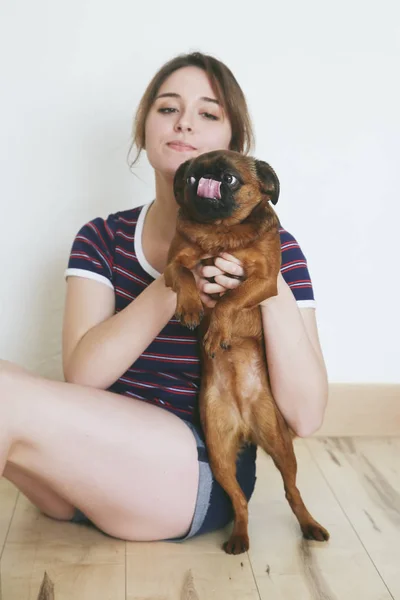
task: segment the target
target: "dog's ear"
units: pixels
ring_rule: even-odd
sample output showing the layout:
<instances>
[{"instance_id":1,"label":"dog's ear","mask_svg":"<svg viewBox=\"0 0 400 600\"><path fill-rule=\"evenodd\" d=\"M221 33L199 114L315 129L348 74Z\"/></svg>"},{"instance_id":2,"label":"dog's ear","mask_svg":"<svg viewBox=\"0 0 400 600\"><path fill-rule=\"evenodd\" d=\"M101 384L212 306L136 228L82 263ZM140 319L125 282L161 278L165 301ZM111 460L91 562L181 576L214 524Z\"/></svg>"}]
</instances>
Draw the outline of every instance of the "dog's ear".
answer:
<instances>
[{"instance_id":1,"label":"dog's ear","mask_svg":"<svg viewBox=\"0 0 400 600\"><path fill-rule=\"evenodd\" d=\"M280 191L280 185L279 180L275 172L269 164L263 161L256 160L256 169L262 193L263 193L269 196L269 199L275 206L278 200Z\"/></svg>"},{"instance_id":2,"label":"dog's ear","mask_svg":"<svg viewBox=\"0 0 400 600\"><path fill-rule=\"evenodd\" d=\"M192 159L189 159L180 165L175 174L174 179L173 186L175 198L178 204L182 206L183 198L183 192L186 180L186 173Z\"/></svg>"}]
</instances>

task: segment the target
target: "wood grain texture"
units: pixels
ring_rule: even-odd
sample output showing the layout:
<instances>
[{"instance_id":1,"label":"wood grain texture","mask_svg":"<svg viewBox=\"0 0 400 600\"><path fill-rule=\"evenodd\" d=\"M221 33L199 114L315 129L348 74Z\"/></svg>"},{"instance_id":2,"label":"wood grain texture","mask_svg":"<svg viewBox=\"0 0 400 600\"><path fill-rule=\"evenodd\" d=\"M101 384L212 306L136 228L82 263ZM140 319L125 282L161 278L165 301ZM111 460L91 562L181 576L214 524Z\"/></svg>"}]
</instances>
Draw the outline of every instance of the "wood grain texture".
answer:
<instances>
[{"instance_id":1,"label":"wood grain texture","mask_svg":"<svg viewBox=\"0 0 400 600\"><path fill-rule=\"evenodd\" d=\"M332 534L328 543L308 542L302 538L299 526L284 497L283 485L279 474L269 457L260 453L258 460L258 475L256 491L251 503L250 526L251 544L249 554L253 570L262 600L285 600L289 599L304 600L353 600L358 597L367 600L389 600L391 596L352 526L315 462L303 440L295 440L295 447L298 463L298 487L310 512Z\"/></svg>"},{"instance_id":2,"label":"wood grain texture","mask_svg":"<svg viewBox=\"0 0 400 600\"><path fill-rule=\"evenodd\" d=\"M359 539L394 598L400 600L400 438L394 438L339 438L335 439L308 440L307 444L319 468Z\"/></svg>"},{"instance_id":3,"label":"wood grain texture","mask_svg":"<svg viewBox=\"0 0 400 600\"><path fill-rule=\"evenodd\" d=\"M230 533L230 527L180 543L167 542L129 543L106 536L94 529L74 524L58 522L44 516L8 482L0 481L0 523L4 547L1 566L3 600L38 600L38 594L48 590L44 600L53 600L50 595L54 583L54 600L332 600L400 600L400 438L344 438L296 440L295 447L298 463L298 486L308 509L332 534L329 543L303 541L299 526L285 498L281 477L269 457L259 451L256 488L250 504L250 551L244 555L228 556L220 549ZM43 581L45 572L50 580Z\"/></svg>"}]
</instances>

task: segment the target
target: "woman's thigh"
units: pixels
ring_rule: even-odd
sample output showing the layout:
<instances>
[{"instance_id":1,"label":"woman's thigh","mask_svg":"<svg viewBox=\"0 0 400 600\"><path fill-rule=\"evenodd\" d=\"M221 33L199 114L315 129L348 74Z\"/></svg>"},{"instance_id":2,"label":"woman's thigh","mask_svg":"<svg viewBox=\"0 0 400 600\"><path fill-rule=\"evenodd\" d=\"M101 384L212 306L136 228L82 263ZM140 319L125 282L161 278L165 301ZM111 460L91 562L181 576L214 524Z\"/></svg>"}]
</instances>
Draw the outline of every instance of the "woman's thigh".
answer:
<instances>
[{"instance_id":1,"label":"woman's thigh","mask_svg":"<svg viewBox=\"0 0 400 600\"><path fill-rule=\"evenodd\" d=\"M224 527L233 520L234 514L232 503L230 498L215 478L210 467L209 458L202 429L200 425L185 422L193 434L196 441L199 465L199 481L197 499L192 522L190 528L185 535L172 538L166 541L181 542L195 536L217 530ZM238 482L248 502L254 491L256 480L256 466L257 446L249 445L239 453L236 463L236 474ZM80 511L76 511L72 519L75 522L93 525L85 514Z\"/></svg>"},{"instance_id":2,"label":"woman's thigh","mask_svg":"<svg viewBox=\"0 0 400 600\"><path fill-rule=\"evenodd\" d=\"M197 497L199 470L196 442L190 430L179 418L165 410L138 400L101 390L40 378L14 366L0 379L0 395L1 411L11 411L9 422L13 423L14 442L7 460L42 481L68 502L82 511L102 530L110 535L129 540L154 540L183 536L190 529Z\"/></svg>"}]
</instances>

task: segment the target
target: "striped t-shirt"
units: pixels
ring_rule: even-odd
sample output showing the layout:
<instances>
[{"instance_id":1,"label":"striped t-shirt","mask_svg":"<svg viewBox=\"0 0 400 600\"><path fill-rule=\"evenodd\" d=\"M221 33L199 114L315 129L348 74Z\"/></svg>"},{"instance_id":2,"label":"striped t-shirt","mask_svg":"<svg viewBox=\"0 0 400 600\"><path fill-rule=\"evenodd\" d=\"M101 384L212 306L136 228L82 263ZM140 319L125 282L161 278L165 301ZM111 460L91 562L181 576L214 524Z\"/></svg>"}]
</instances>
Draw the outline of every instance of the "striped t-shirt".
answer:
<instances>
[{"instance_id":1,"label":"striped t-shirt","mask_svg":"<svg viewBox=\"0 0 400 600\"><path fill-rule=\"evenodd\" d=\"M116 313L122 310L160 275L147 261L143 253L141 240L144 220L150 204L108 215L108 219L96 218L83 226L78 233L73 243L68 265L65 275L91 278L114 289ZM191 331L173 317L129 369L107 389L113 392L131 396L167 409L181 418L198 423L198 394L201 374L199 344L195 330ZM314 307L314 297L306 260L298 244L292 235L280 228L282 255L282 275L290 287L300 307Z\"/></svg>"}]
</instances>

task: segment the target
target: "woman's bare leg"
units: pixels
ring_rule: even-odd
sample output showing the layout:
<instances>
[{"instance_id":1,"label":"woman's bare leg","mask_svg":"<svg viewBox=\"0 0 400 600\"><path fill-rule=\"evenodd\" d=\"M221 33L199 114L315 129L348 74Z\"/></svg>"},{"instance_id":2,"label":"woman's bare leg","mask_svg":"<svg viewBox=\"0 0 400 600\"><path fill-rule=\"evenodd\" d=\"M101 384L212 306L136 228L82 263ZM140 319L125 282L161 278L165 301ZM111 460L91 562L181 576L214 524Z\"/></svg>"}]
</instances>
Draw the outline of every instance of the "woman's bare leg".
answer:
<instances>
[{"instance_id":1,"label":"woman's bare leg","mask_svg":"<svg viewBox=\"0 0 400 600\"><path fill-rule=\"evenodd\" d=\"M92 388L43 379L5 361L0 361L0 470L22 490L42 510L55 517L68 519L74 507L78 507L101 529L110 535L129 540L153 540L177 537L185 534L190 527L196 502L198 482L198 463L195 439L188 427L178 418L165 410L135 399ZM29 478L35 482L36 488L30 487Z\"/></svg>"},{"instance_id":2,"label":"woman's bare leg","mask_svg":"<svg viewBox=\"0 0 400 600\"><path fill-rule=\"evenodd\" d=\"M43 513L52 518L62 520L70 520L75 512L75 507L57 494L46 484L28 473L22 468L8 461L3 472L3 476L11 482ZM16 375L21 372L21 368L9 362L0 360L0 372L7 369L9 373L13 370ZM0 433L3 435L6 431L6 423L4 423L2 429L0 426ZM3 454L8 454L9 448L6 453L4 449ZM7 441L3 437L3 442Z\"/></svg>"},{"instance_id":3,"label":"woman's bare leg","mask_svg":"<svg viewBox=\"0 0 400 600\"><path fill-rule=\"evenodd\" d=\"M7 479L15 485L39 510L49 517L60 520L71 520L75 512L74 506L54 492L48 485L24 471L24 469L9 462L7 462L3 475Z\"/></svg>"}]
</instances>

